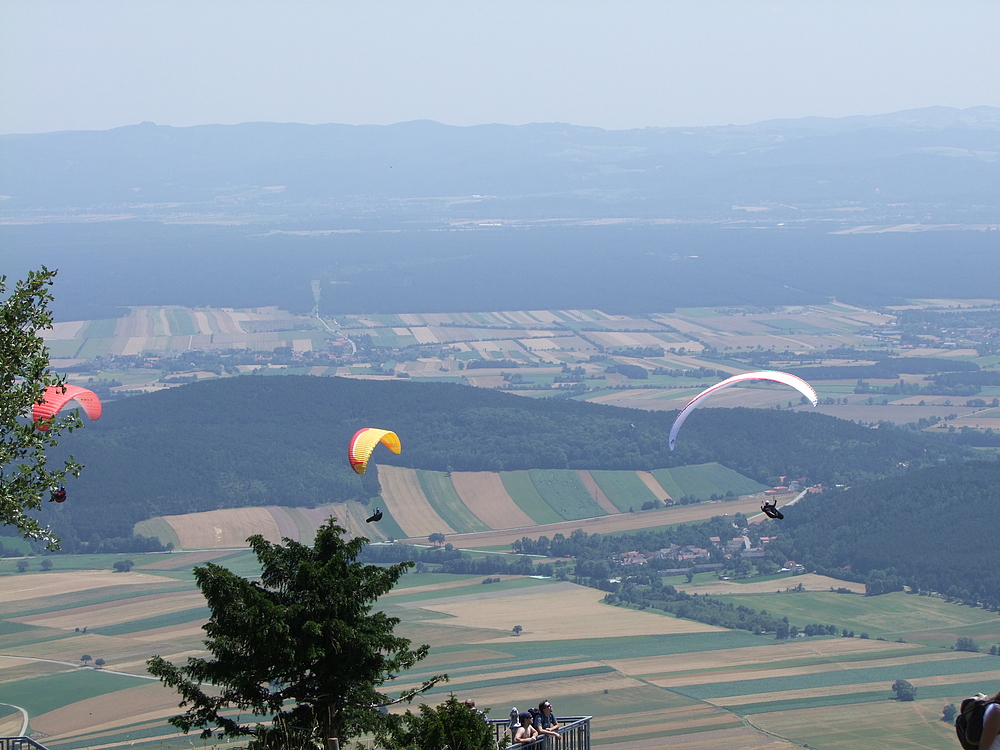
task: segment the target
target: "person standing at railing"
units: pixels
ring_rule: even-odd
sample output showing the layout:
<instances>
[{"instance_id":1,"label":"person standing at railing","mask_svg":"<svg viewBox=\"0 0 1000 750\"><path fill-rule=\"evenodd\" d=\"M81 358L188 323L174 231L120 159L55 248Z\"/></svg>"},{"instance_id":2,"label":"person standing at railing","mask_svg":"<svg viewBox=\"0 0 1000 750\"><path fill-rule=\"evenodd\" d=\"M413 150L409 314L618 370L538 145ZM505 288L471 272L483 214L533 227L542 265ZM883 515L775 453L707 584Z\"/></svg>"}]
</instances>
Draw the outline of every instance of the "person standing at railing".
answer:
<instances>
[{"instance_id":1,"label":"person standing at railing","mask_svg":"<svg viewBox=\"0 0 1000 750\"><path fill-rule=\"evenodd\" d=\"M537 741L540 737L539 731L532 724L533 716L528 712L523 712L519 714L520 725L514 735L514 742L520 743L522 746L530 744Z\"/></svg>"},{"instance_id":2,"label":"person standing at railing","mask_svg":"<svg viewBox=\"0 0 1000 750\"><path fill-rule=\"evenodd\" d=\"M558 737L559 735L556 730L562 725L553 712L551 703L545 700L539 703L538 709L539 713L536 718L535 724L540 733Z\"/></svg>"},{"instance_id":3,"label":"person standing at railing","mask_svg":"<svg viewBox=\"0 0 1000 750\"><path fill-rule=\"evenodd\" d=\"M467 699L464 703L467 708L474 713L479 716L487 723L489 723L489 717L484 711L478 710L476 702L474 699Z\"/></svg>"}]
</instances>

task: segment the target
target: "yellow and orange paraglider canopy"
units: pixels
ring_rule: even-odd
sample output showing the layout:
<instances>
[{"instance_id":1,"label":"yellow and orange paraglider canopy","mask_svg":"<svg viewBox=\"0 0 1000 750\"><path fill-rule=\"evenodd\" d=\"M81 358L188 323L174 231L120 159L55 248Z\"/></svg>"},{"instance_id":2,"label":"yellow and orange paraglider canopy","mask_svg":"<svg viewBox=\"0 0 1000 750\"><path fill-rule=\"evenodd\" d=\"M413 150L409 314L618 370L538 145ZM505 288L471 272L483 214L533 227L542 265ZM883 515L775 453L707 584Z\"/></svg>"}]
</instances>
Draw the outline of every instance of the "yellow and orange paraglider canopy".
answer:
<instances>
[{"instance_id":1,"label":"yellow and orange paraglider canopy","mask_svg":"<svg viewBox=\"0 0 1000 750\"><path fill-rule=\"evenodd\" d=\"M370 457L377 444L381 443L395 454L400 454L401 450L400 440L394 432L373 428L363 428L355 433L350 442L348 453L350 463L355 472L359 474L364 474Z\"/></svg>"},{"instance_id":2,"label":"yellow and orange paraglider canopy","mask_svg":"<svg viewBox=\"0 0 1000 750\"><path fill-rule=\"evenodd\" d=\"M102 413L102 406L97 394L87 389L72 384L62 386L49 386L45 388L43 402L34 404L32 410L32 418L39 430L45 431L49 429L49 424L54 415L70 402L75 400L83 409L89 418L93 420L99 419Z\"/></svg>"}]
</instances>

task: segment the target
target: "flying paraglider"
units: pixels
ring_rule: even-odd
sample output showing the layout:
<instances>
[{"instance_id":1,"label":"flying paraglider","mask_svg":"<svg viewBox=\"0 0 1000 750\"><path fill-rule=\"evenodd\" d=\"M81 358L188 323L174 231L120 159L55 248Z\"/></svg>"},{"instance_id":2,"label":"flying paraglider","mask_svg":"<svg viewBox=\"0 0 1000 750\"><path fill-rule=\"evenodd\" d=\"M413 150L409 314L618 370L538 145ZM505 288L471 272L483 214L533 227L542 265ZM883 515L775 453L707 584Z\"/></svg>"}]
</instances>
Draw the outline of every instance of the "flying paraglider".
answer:
<instances>
[{"instance_id":1,"label":"flying paraglider","mask_svg":"<svg viewBox=\"0 0 1000 750\"><path fill-rule=\"evenodd\" d=\"M42 402L34 404L32 410L32 418L39 430L47 431L54 416L70 402L75 401L79 404L90 419L95 420L100 419L102 412L102 406L97 394L87 389L73 385L49 386L45 388Z\"/></svg>"},{"instance_id":2,"label":"flying paraglider","mask_svg":"<svg viewBox=\"0 0 1000 750\"><path fill-rule=\"evenodd\" d=\"M784 518L784 516L776 507L777 500L775 500L770 504L765 501L761 506L761 510L770 518L779 520Z\"/></svg>"},{"instance_id":3,"label":"flying paraglider","mask_svg":"<svg viewBox=\"0 0 1000 750\"><path fill-rule=\"evenodd\" d=\"M795 388L815 406L818 404L818 398L813 388L806 382L797 376L782 372L774 371L757 371L738 374L726 379L702 391L683 408L675 419L669 435L669 450L674 451L677 434L689 414L706 399L721 390L746 381L759 380L776 382Z\"/></svg>"},{"instance_id":4,"label":"flying paraglider","mask_svg":"<svg viewBox=\"0 0 1000 750\"><path fill-rule=\"evenodd\" d=\"M366 523L378 522L382 519L383 515L382 510L376 507L375 513L366 519Z\"/></svg>"},{"instance_id":5,"label":"flying paraglider","mask_svg":"<svg viewBox=\"0 0 1000 750\"><path fill-rule=\"evenodd\" d=\"M355 433L350 442L348 452L348 456L351 466L357 474L364 474L371 455L376 446L381 443L395 454L400 454L401 450L400 440L394 432L373 428L363 428Z\"/></svg>"}]
</instances>

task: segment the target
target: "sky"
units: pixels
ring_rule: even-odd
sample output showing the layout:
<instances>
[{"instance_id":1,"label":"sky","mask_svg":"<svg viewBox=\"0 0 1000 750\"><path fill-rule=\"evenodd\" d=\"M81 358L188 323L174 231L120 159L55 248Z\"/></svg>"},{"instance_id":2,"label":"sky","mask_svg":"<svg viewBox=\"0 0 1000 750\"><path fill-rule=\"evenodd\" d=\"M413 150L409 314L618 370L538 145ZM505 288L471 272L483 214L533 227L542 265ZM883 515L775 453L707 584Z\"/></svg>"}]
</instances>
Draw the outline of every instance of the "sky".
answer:
<instances>
[{"instance_id":1,"label":"sky","mask_svg":"<svg viewBox=\"0 0 1000 750\"><path fill-rule=\"evenodd\" d=\"M143 0L0 0L0 134L105 129L147 121L176 126L255 121L316 123L385 124L426 118L449 124L561 122L611 129L736 124L779 118L875 114L928 106L1000 106L1000 2L903 0L817 1L694 0L690 2L607 0L374 1Z\"/></svg>"}]
</instances>

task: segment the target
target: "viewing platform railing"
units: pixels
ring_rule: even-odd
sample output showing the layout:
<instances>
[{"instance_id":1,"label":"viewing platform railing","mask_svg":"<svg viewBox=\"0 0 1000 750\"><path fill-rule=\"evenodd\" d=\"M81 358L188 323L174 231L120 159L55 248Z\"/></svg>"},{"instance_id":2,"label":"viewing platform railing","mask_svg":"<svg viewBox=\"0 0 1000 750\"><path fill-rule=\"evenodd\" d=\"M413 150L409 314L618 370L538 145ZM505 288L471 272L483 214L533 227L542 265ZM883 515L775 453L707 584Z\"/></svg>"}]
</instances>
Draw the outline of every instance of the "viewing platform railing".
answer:
<instances>
[{"instance_id":1,"label":"viewing platform railing","mask_svg":"<svg viewBox=\"0 0 1000 750\"><path fill-rule=\"evenodd\" d=\"M555 738L548 735L544 735L534 742L526 744L517 743L513 742L513 735L518 725L512 727L510 719L500 720L490 720L498 748L501 741L506 738L506 750L517 750L517 748L530 748L530 750L590 750L590 729L591 715L582 717L566 717L561 720L561 725L557 730L559 737Z\"/></svg>"},{"instance_id":2,"label":"viewing platform railing","mask_svg":"<svg viewBox=\"0 0 1000 750\"><path fill-rule=\"evenodd\" d=\"M32 739L26 736L17 736L15 737L0 737L0 750L48 750L43 745Z\"/></svg>"}]
</instances>

